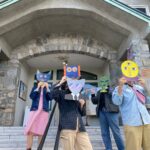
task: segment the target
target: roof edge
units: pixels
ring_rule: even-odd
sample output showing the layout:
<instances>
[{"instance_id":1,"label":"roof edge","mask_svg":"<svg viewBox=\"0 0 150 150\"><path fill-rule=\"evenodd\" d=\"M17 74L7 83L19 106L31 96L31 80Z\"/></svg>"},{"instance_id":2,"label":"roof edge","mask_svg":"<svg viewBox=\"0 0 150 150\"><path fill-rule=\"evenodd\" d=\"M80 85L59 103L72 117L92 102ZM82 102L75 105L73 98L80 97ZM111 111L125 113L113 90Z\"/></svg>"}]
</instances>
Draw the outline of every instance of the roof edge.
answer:
<instances>
[{"instance_id":1,"label":"roof edge","mask_svg":"<svg viewBox=\"0 0 150 150\"><path fill-rule=\"evenodd\" d=\"M124 11L142 20L150 24L150 16L147 15L141 12L140 11L133 8L117 0L103 0L106 2Z\"/></svg>"},{"instance_id":2,"label":"roof edge","mask_svg":"<svg viewBox=\"0 0 150 150\"><path fill-rule=\"evenodd\" d=\"M11 5L12 4L16 3L17 2L21 0L6 0L1 2L0 3L0 10Z\"/></svg>"}]
</instances>

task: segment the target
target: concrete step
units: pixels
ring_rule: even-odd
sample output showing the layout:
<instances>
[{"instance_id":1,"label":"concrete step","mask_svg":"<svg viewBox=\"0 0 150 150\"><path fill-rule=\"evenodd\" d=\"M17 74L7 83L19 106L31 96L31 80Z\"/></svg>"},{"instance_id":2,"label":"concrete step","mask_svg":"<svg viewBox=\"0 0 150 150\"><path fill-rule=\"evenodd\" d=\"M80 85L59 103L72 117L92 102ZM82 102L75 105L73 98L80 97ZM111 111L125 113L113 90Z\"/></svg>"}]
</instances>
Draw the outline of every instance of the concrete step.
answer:
<instances>
[{"instance_id":1,"label":"concrete step","mask_svg":"<svg viewBox=\"0 0 150 150\"><path fill-rule=\"evenodd\" d=\"M0 127L0 150L25 150L26 144L26 138L24 134L24 128L22 127ZM91 127L86 127L88 133L94 150L103 150L105 149L104 146L101 135L101 132L99 126L89 126ZM57 127L50 127L50 129L48 133L48 135L45 142L43 150L52 150L54 146L55 139L57 130ZM34 150L38 149L37 148L37 138L34 138L33 149ZM111 133L112 140L113 150L117 150L115 142ZM123 136L123 130L121 127L121 133ZM62 150L61 147L60 150Z\"/></svg>"}]
</instances>

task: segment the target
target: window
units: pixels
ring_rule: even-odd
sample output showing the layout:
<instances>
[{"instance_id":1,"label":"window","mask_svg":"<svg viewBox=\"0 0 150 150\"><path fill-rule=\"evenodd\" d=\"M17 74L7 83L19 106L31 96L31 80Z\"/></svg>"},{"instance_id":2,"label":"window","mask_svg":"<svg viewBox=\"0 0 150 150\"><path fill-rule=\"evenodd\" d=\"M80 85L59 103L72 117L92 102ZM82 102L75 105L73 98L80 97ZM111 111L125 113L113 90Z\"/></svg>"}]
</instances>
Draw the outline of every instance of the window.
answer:
<instances>
[{"instance_id":1,"label":"window","mask_svg":"<svg viewBox=\"0 0 150 150\"><path fill-rule=\"evenodd\" d=\"M81 75L83 79L90 80L97 80L97 75L87 72L83 71L81 71ZM62 78L63 74L63 69L59 69L58 71L57 69L57 80L60 80Z\"/></svg>"},{"instance_id":2,"label":"window","mask_svg":"<svg viewBox=\"0 0 150 150\"><path fill-rule=\"evenodd\" d=\"M136 9L143 13L148 14L146 12L146 8L134 8Z\"/></svg>"},{"instance_id":3,"label":"window","mask_svg":"<svg viewBox=\"0 0 150 150\"><path fill-rule=\"evenodd\" d=\"M64 73L63 70L64 69L60 69L58 70L57 71L57 75L56 79L58 80L62 80L60 79L62 78Z\"/></svg>"},{"instance_id":4,"label":"window","mask_svg":"<svg viewBox=\"0 0 150 150\"><path fill-rule=\"evenodd\" d=\"M132 5L131 7L139 11L140 12L149 16L150 15L148 6L144 5Z\"/></svg>"},{"instance_id":5,"label":"window","mask_svg":"<svg viewBox=\"0 0 150 150\"><path fill-rule=\"evenodd\" d=\"M87 72L83 71L81 71L81 75L83 79L90 80L97 80L97 75Z\"/></svg>"}]
</instances>

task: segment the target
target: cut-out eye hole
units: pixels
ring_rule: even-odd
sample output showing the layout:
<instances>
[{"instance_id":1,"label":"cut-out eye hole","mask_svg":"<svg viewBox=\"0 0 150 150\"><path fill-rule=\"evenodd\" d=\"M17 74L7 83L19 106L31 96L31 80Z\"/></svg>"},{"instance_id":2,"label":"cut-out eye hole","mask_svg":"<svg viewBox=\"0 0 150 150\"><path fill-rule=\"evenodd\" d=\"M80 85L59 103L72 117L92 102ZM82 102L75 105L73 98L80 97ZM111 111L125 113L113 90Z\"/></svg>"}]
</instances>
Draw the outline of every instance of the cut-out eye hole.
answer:
<instances>
[{"instance_id":1,"label":"cut-out eye hole","mask_svg":"<svg viewBox=\"0 0 150 150\"><path fill-rule=\"evenodd\" d=\"M40 78L44 77L42 76L44 75L40 75Z\"/></svg>"},{"instance_id":2,"label":"cut-out eye hole","mask_svg":"<svg viewBox=\"0 0 150 150\"><path fill-rule=\"evenodd\" d=\"M72 70L73 72L77 72L77 67L73 67Z\"/></svg>"},{"instance_id":3,"label":"cut-out eye hole","mask_svg":"<svg viewBox=\"0 0 150 150\"><path fill-rule=\"evenodd\" d=\"M44 74L44 78L47 78L46 74L45 76Z\"/></svg>"},{"instance_id":4,"label":"cut-out eye hole","mask_svg":"<svg viewBox=\"0 0 150 150\"><path fill-rule=\"evenodd\" d=\"M127 70L127 67L124 67L125 70Z\"/></svg>"},{"instance_id":5,"label":"cut-out eye hole","mask_svg":"<svg viewBox=\"0 0 150 150\"><path fill-rule=\"evenodd\" d=\"M132 68L132 70L136 70L136 68Z\"/></svg>"},{"instance_id":6,"label":"cut-out eye hole","mask_svg":"<svg viewBox=\"0 0 150 150\"><path fill-rule=\"evenodd\" d=\"M67 70L67 72L71 72L72 71L71 67L68 67Z\"/></svg>"}]
</instances>

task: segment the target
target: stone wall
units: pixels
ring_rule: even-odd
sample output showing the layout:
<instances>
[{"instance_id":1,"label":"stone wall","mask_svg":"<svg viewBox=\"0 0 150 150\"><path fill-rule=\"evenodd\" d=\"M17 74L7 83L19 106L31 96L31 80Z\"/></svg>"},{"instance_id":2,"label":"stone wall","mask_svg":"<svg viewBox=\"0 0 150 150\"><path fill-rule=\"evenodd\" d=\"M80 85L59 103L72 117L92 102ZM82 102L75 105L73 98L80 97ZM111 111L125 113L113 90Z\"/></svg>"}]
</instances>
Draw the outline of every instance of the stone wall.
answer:
<instances>
[{"instance_id":1,"label":"stone wall","mask_svg":"<svg viewBox=\"0 0 150 150\"><path fill-rule=\"evenodd\" d=\"M10 60L12 61L5 62L1 62L0 65L0 125L4 125L7 126L13 125L14 117L15 107L17 95L19 72L19 66L17 61L15 60Z\"/></svg>"}]
</instances>

